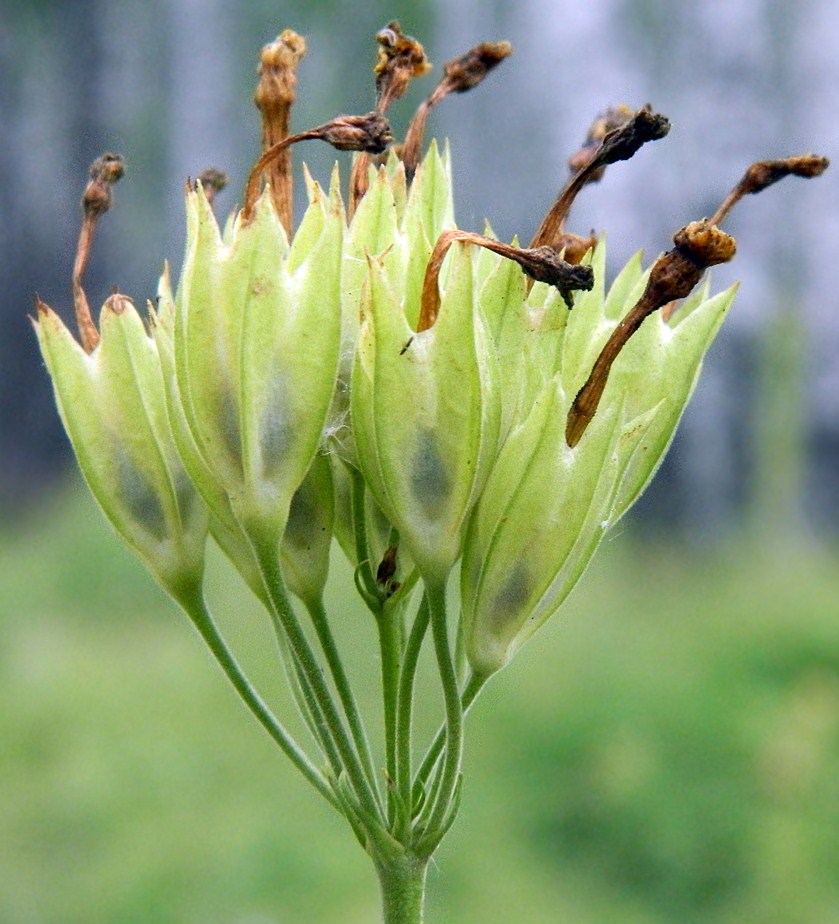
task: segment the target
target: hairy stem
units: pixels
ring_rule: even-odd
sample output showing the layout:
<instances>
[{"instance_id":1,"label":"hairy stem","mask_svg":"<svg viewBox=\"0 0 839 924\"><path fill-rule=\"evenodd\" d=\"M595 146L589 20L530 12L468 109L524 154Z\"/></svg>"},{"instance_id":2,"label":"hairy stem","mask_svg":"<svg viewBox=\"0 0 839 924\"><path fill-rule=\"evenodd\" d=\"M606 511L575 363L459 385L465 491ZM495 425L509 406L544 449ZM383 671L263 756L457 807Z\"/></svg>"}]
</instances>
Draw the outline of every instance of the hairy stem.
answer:
<instances>
[{"instance_id":1,"label":"hairy stem","mask_svg":"<svg viewBox=\"0 0 839 924\"><path fill-rule=\"evenodd\" d=\"M423 596L406 645L399 681L397 716L396 747L396 778L398 791L403 804L412 812L412 769L411 749L414 683L419 656L430 620L430 613L427 597Z\"/></svg>"},{"instance_id":2,"label":"hairy stem","mask_svg":"<svg viewBox=\"0 0 839 924\"><path fill-rule=\"evenodd\" d=\"M406 854L392 862L377 864L382 898L384 924L422 924L427 861L410 854Z\"/></svg>"},{"instance_id":3,"label":"hairy stem","mask_svg":"<svg viewBox=\"0 0 839 924\"><path fill-rule=\"evenodd\" d=\"M402 628L401 623L402 609L399 605L392 607L384 605L377 619L381 661L381 674L385 739L386 766L388 778L388 809L389 821L392 827L396 816L392 788L397 785L397 767L396 752L397 730L397 709L402 641Z\"/></svg>"}]
</instances>

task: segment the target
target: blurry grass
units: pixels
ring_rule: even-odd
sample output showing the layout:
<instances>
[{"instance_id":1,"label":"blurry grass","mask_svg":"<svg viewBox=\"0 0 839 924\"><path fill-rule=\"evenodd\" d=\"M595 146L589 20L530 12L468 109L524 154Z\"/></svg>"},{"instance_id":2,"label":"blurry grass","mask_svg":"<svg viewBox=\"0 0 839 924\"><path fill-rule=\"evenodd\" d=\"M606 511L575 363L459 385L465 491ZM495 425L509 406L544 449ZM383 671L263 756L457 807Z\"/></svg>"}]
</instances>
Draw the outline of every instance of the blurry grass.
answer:
<instances>
[{"instance_id":1,"label":"blurry grass","mask_svg":"<svg viewBox=\"0 0 839 924\"><path fill-rule=\"evenodd\" d=\"M470 722L463 812L431 872L430 923L669 924L673 922L839 924L839 573L835 554L802 547L766 559L753 547L704 552L636 546L628 530L607 546L564 611L492 684ZM110 534L86 496L76 489L25 524L9 524L0 536L0 920L5 924L141 924L360 924L377 920L377 893L367 861L342 822L293 774L233 696L189 625ZM268 696L287 712L271 659L271 641L255 606L216 559L211 572L211 597ZM377 673L370 621L354 602L340 608L337 629L357 677ZM378 691L368 683L364 703L374 709Z\"/></svg>"}]
</instances>

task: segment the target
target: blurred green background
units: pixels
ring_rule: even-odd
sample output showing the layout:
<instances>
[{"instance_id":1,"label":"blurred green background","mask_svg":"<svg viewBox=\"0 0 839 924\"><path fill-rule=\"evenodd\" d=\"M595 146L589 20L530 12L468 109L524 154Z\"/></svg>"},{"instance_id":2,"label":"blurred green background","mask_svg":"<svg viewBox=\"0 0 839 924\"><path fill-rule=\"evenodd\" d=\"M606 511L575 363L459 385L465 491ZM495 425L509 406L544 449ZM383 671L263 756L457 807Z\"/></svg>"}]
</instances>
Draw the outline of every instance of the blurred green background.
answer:
<instances>
[{"instance_id":1,"label":"blurred green background","mask_svg":"<svg viewBox=\"0 0 839 924\"><path fill-rule=\"evenodd\" d=\"M564 610L491 685L469 720L463 812L430 871L430 921L450 924L519 921L531 924L662 924L666 922L816 924L839 922L839 576L835 551L798 540L771 554L751 535L705 551L639 541L631 528L619 528ZM5 924L147 922L158 924L363 924L377 919L378 896L372 872L345 825L297 778L235 698L188 624L111 534L78 484L0 538L0 918ZM213 559L209 595L246 661L281 710L284 703L256 604L237 589L224 562ZM368 707L376 709L374 637L368 614L337 596L350 577L345 563L336 557L331 600L337 631Z\"/></svg>"}]
</instances>

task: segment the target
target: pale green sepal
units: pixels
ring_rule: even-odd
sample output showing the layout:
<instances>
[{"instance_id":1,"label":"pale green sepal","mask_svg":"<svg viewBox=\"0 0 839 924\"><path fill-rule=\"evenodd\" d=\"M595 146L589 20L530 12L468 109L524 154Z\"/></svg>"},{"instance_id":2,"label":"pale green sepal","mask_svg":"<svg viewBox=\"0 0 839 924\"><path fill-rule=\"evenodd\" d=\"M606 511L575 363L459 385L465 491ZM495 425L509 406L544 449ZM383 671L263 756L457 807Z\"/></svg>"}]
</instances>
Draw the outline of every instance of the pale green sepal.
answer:
<instances>
[{"instance_id":1,"label":"pale green sepal","mask_svg":"<svg viewBox=\"0 0 839 924\"><path fill-rule=\"evenodd\" d=\"M487 324L487 329L498 364L498 382L497 387L500 403L500 438L502 442L522 412L522 404L525 398L524 384L526 376L526 364L525 347L528 319L524 309L526 294L526 278L517 263L490 253L495 259L494 268L485 262L482 266L487 274L478 294L478 304ZM490 252L481 247L480 254Z\"/></svg>"},{"instance_id":2,"label":"pale green sepal","mask_svg":"<svg viewBox=\"0 0 839 924\"><path fill-rule=\"evenodd\" d=\"M414 335L401 312L380 266L371 260L368 307L363 320L351 392L352 423L362 473L386 516L395 526L422 574L445 575L458 556L462 524L484 479L487 466L497 444L499 407L492 393L491 351L486 343L482 320L473 307L470 254L461 244L453 246L449 259L455 262L436 323L430 329Z\"/></svg>"},{"instance_id":3,"label":"pale green sepal","mask_svg":"<svg viewBox=\"0 0 839 924\"><path fill-rule=\"evenodd\" d=\"M403 308L409 324L415 328L420 310L420 299L427 263L435 244L442 231L454 228L452 183L448 152L440 156L436 142L432 142L426 156L419 165L411 186L400 229L400 246L404 271L403 289L404 293Z\"/></svg>"},{"instance_id":4,"label":"pale green sepal","mask_svg":"<svg viewBox=\"0 0 839 924\"><path fill-rule=\"evenodd\" d=\"M342 330L338 382L329 416L326 435L328 448L350 464L357 466L357 458L352 433L348 427L350 382L359 332L362 291L367 279L367 262L369 258L384 258L392 269L394 281L402 277L398 262L402 257L396 247L397 233L396 204L387 171L383 169L373 173L370 187L359 203L345 238L341 271Z\"/></svg>"},{"instance_id":5,"label":"pale green sepal","mask_svg":"<svg viewBox=\"0 0 839 924\"><path fill-rule=\"evenodd\" d=\"M523 345L524 357L524 370L521 380L522 398L520 404L520 413L516 415L514 423L520 423L527 415L535 399L562 368L563 346L571 312L556 289L552 288L546 291L544 301L538 306L529 306L525 314L526 334Z\"/></svg>"},{"instance_id":6,"label":"pale green sepal","mask_svg":"<svg viewBox=\"0 0 839 924\"><path fill-rule=\"evenodd\" d=\"M317 193L311 207L310 229L320 227L319 235L295 273L289 272L277 217L269 196L262 194L250 223L240 225L229 249L221 244L211 210L200 190L189 195L195 227L183 273L176 323L176 376L185 418L202 456L229 499L234 515L247 530L255 526L279 543L291 499L315 456L335 384L340 326L340 263L342 220L334 208L325 209L323 193Z\"/></svg>"},{"instance_id":7,"label":"pale green sepal","mask_svg":"<svg viewBox=\"0 0 839 924\"><path fill-rule=\"evenodd\" d=\"M322 188L316 181L312 179L307 168L305 174L309 199L309 203L302 220L294 234L289 253L286 271L292 273L299 268L310 253L322 234L326 222L327 208L327 198ZM281 222L277 218L277 224L282 227Z\"/></svg>"},{"instance_id":8,"label":"pale green sepal","mask_svg":"<svg viewBox=\"0 0 839 924\"><path fill-rule=\"evenodd\" d=\"M641 494L661 464L698 379L703 357L723 322L737 292L734 286L697 306L673 328L657 313L647 318L616 361L603 400L613 400L612 395L623 395L629 417L639 415L662 401L664 406L646 433L639 452L628 469L618 497L615 519L623 515Z\"/></svg>"},{"instance_id":9,"label":"pale green sepal","mask_svg":"<svg viewBox=\"0 0 839 924\"><path fill-rule=\"evenodd\" d=\"M222 241L226 246L230 246L234 236L238 222L239 212L235 210L229 213L225 221L222 231Z\"/></svg>"},{"instance_id":10,"label":"pale green sepal","mask_svg":"<svg viewBox=\"0 0 839 924\"><path fill-rule=\"evenodd\" d=\"M630 301L630 297L642 276L645 281L648 274L644 272L642 264L643 252L638 250L629 260L616 276L609 289L604 306L604 314L606 318L612 321L620 320L635 303Z\"/></svg>"},{"instance_id":11,"label":"pale green sepal","mask_svg":"<svg viewBox=\"0 0 839 924\"><path fill-rule=\"evenodd\" d=\"M346 227L346 212L341 190L341 175L339 163L336 160L331 173L328 193L329 207L338 215L340 215L342 226Z\"/></svg>"},{"instance_id":12,"label":"pale green sepal","mask_svg":"<svg viewBox=\"0 0 839 924\"><path fill-rule=\"evenodd\" d=\"M163 587L179 600L186 588L195 588L202 579L208 515L179 460L168 422L162 378L156 349L129 299L115 295L109 303L118 306L118 312L107 305L101 316L101 343L91 355L87 356L57 316L47 309L42 311L36 326L44 358L52 377L58 408L85 479L104 513L123 539L142 557Z\"/></svg>"},{"instance_id":13,"label":"pale green sepal","mask_svg":"<svg viewBox=\"0 0 839 924\"><path fill-rule=\"evenodd\" d=\"M342 289L345 299L355 307L356 321L361 288L367 277L367 257L380 258L393 249L397 236L397 210L393 192L387 171L383 168L373 173L373 180L367 192L361 199L353 216L349 229L345 249L344 264L342 268Z\"/></svg>"},{"instance_id":14,"label":"pale green sepal","mask_svg":"<svg viewBox=\"0 0 839 924\"><path fill-rule=\"evenodd\" d=\"M408 238L409 246L413 247L419 242L417 238L422 234L432 246L443 229L454 227L452 182L448 151L441 156L435 140L432 142L424 158L418 167L410 189L403 224L403 230Z\"/></svg>"},{"instance_id":15,"label":"pale green sepal","mask_svg":"<svg viewBox=\"0 0 839 924\"><path fill-rule=\"evenodd\" d=\"M464 636L467 654L474 670L485 675L501 668L521 645L554 612L578 578L611 522L615 497L624 469L650 421L634 422L631 430L624 432L622 407L611 407L598 415L576 448L569 448L563 439L568 402L558 375L542 392L525 422L510 434L498 458L471 519L465 543L461 573Z\"/></svg>"},{"instance_id":16,"label":"pale green sepal","mask_svg":"<svg viewBox=\"0 0 839 924\"><path fill-rule=\"evenodd\" d=\"M202 189L198 187L187 192L187 251L176 297L175 326L175 361L177 385L185 418L202 455L213 474L213 478L226 490L241 481L241 444L236 403L237 350L236 333L240 326L239 305L228 305L232 297L222 288L222 264L234 251L238 228L230 248L222 244L215 218Z\"/></svg>"},{"instance_id":17,"label":"pale green sepal","mask_svg":"<svg viewBox=\"0 0 839 924\"><path fill-rule=\"evenodd\" d=\"M386 168L395 202L397 222L401 225L404 219L408 194L408 185L403 162L391 148L388 157Z\"/></svg>"},{"instance_id":18,"label":"pale green sepal","mask_svg":"<svg viewBox=\"0 0 839 924\"><path fill-rule=\"evenodd\" d=\"M168 272L164 272L159 288L158 310L151 313L151 331L157 345L165 387L167 410L176 448L187 473L210 512L210 534L238 571L247 585L260 600L264 600L265 592L264 585L254 557L252 547L231 509L229 498L200 452L187 423L176 380L174 349L175 309L169 285Z\"/></svg>"},{"instance_id":19,"label":"pale green sepal","mask_svg":"<svg viewBox=\"0 0 839 924\"><path fill-rule=\"evenodd\" d=\"M239 405L241 409L241 427L246 498L242 512L234 505L238 517L255 515L264 522L284 519L293 493L299 488L317 452L335 387L340 343L340 278L342 219L332 208L326 214L321 234L302 264L294 273L283 272L268 240L261 236L250 258L250 290L242 321Z\"/></svg>"},{"instance_id":20,"label":"pale green sepal","mask_svg":"<svg viewBox=\"0 0 839 924\"><path fill-rule=\"evenodd\" d=\"M474 263L474 276L476 288L480 289L497 266L500 261L506 259L486 248L478 247L473 257ZM499 240L489 221L485 219L482 235L492 240ZM511 244L516 247L521 246L515 237Z\"/></svg>"},{"instance_id":21,"label":"pale green sepal","mask_svg":"<svg viewBox=\"0 0 839 924\"><path fill-rule=\"evenodd\" d=\"M617 494L624 480L626 470L643 450L642 445L647 432L663 409L664 402L622 427L609 458L609 465L605 466L590 506L586 521L569 553L517 638L510 652L510 657L561 607L587 568L604 537L618 519L615 508Z\"/></svg>"},{"instance_id":22,"label":"pale green sepal","mask_svg":"<svg viewBox=\"0 0 839 924\"><path fill-rule=\"evenodd\" d=\"M562 343L561 366L563 388L568 395L575 395L585 382L596 358L609 336L616 323L606 318L604 313L605 291L605 245L602 241L584 262L590 262L594 271L594 286L591 291L575 293L574 306L569 313Z\"/></svg>"}]
</instances>

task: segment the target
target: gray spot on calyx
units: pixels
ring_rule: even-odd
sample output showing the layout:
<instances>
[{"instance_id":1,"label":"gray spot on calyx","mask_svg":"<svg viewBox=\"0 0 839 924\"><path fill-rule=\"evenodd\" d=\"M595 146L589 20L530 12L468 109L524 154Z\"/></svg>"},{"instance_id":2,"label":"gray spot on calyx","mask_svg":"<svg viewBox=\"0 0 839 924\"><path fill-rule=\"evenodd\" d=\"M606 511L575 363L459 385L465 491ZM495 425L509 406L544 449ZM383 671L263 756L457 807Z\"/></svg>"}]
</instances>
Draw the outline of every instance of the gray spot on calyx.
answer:
<instances>
[{"instance_id":1,"label":"gray spot on calyx","mask_svg":"<svg viewBox=\"0 0 839 924\"><path fill-rule=\"evenodd\" d=\"M229 387L225 384L219 396L219 414L221 426L221 434L226 448L230 456L238 468L242 470L241 433L239 412L235 398Z\"/></svg>"},{"instance_id":2,"label":"gray spot on calyx","mask_svg":"<svg viewBox=\"0 0 839 924\"><path fill-rule=\"evenodd\" d=\"M175 495L181 521L185 526L191 519L195 509L195 504L197 497L196 491L186 473L182 469L176 473L174 479Z\"/></svg>"},{"instance_id":3,"label":"gray spot on calyx","mask_svg":"<svg viewBox=\"0 0 839 924\"><path fill-rule=\"evenodd\" d=\"M275 476L284 464L289 448L293 433L289 420L286 383L284 374L276 371L267 382L265 406L260 421L260 444L263 473L268 478Z\"/></svg>"},{"instance_id":4,"label":"gray spot on calyx","mask_svg":"<svg viewBox=\"0 0 839 924\"><path fill-rule=\"evenodd\" d=\"M411 486L415 496L430 518L435 518L440 515L451 494L452 484L447 468L439 450L437 437L432 430L422 429L418 437L411 472Z\"/></svg>"},{"instance_id":5,"label":"gray spot on calyx","mask_svg":"<svg viewBox=\"0 0 839 924\"><path fill-rule=\"evenodd\" d=\"M167 536L167 527L164 512L157 492L145 476L124 453L120 453L117 458L118 492L123 503L134 520L157 540L162 542Z\"/></svg>"},{"instance_id":6,"label":"gray spot on calyx","mask_svg":"<svg viewBox=\"0 0 839 924\"><path fill-rule=\"evenodd\" d=\"M528 603L532 589L532 581L529 569L523 561L519 561L496 595L489 614L489 623L492 630L501 632L511 620L516 618L522 608Z\"/></svg>"},{"instance_id":7,"label":"gray spot on calyx","mask_svg":"<svg viewBox=\"0 0 839 924\"><path fill-rule=\"evenodd\" d=\"M319 525L318 511L315 502L314 493L309 485L305 481L293 495L290 506L288 519L286 527L285 540L302 549L308 549L311 543L310 538L312 533Z\"/></svg>"}]
</instances>

